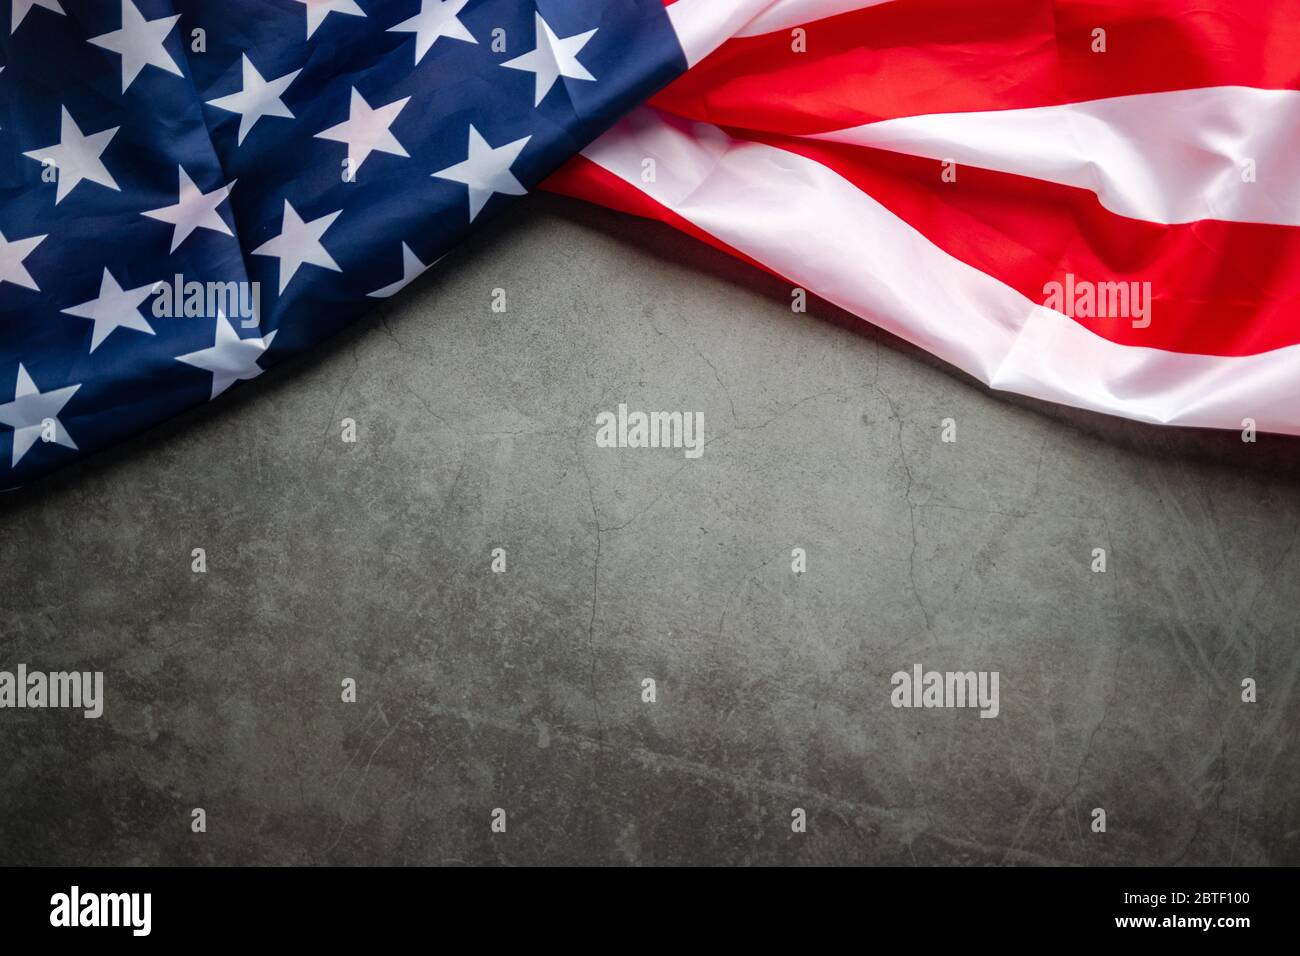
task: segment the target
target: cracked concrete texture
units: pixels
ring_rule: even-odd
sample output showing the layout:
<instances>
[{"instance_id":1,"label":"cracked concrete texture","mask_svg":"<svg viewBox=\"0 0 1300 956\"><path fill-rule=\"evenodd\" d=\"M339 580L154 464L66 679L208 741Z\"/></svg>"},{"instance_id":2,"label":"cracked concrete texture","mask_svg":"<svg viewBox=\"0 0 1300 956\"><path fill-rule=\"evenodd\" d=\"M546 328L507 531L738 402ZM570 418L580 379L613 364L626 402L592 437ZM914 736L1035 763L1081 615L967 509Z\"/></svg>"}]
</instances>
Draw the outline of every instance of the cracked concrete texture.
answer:
<instances>
[{"instance_id":1,"label":"cracked concrete texture","mask_svg":"<svg viewBox=\"0 0 1300 956\"><path fill-rule=\"evenodd\" d=\"M1085 863L1300 864L1300 441L1153 428L991 393L915 350L819 303L794 316L787 287L665 229L547 197L534 197L372 318L317 353L35 488L0 497L0 667L104 670L107 711L98 722L60 711L0 710L0 863ZM891 708L889 675L918 662L931 669L1000 671L1001 715ZM703 411L707 449L697 461L672 450L597 449L594 416L622 402L634 409ZM489 573L492 548L507 549L508 573ZM791 574L791 548L807 549L808 573ZM342 678L357 679L359 703L340 702ZM190 833L191 808L206 809L208 833ZM1239 701L1245 676L1259 682L1259 703ZM193 547L207 549L208 574L190 572ZM1108 573L1089 571L1094 546L1107 549ZM808 833L791 833L793 807L808 810ZM340 441L341 418L357 420L359 442ZM957 420L957 443L939 442L941 419ZM1092 808L1107 809L1108 832L1090 832ZM658 702L641 702L642 678L657 680ZM508 313L491 312L492 289L506 289ZM507 810L507 833L489 830L495 807Z\"/></svg>"}]
</instances>

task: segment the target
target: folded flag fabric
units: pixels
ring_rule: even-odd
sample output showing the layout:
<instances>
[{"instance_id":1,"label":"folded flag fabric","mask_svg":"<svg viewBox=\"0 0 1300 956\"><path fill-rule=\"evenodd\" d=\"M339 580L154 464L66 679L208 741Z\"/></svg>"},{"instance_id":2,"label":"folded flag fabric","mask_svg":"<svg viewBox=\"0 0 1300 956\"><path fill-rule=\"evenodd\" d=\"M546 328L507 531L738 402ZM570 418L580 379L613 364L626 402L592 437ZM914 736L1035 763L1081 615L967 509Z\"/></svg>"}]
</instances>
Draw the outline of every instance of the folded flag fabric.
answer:
<instances>
[{"instance_id":1,"label":"folded flag fabric","mask_svg":"<svg viewBox=\"0 0 1300 956\"><path fill-rule=\"evenodd\" d=\"M998 388L1147 421L1300 433L1300 321L1297 317L1300 142L1300 0L1000 0L355 0L12 0L0 39L0 488L14 487L207 400L318 343L412 281L487 218L538 185L676 225L900 335Z\"/></svg>"},{"instance_id":2,"label":"folded flag fabric","mask_svg":"<svg viewBox=\"0 0 1300 956\"><path fill-rule=\"evenodd\" d=\"M668 7L692 68L589 147L545 185L552 189L660 220L743 257L935 354L995 388L1150 422L1300 434L1300 2L1291 0L778 0L732 18L714 0L679 0Z\"/></svg>"},{"instance_id":3,"label":"folded flag fabric","mask_svg":"<svg viewBox=\"0 0 1300 956\"><path fill-rule=\"evenodd\" d=\"M621 116L686 68L684 53L660 0L14 0L0 25L0 487L13 487L208 400L330 336L405 285L457 244L471 227L530 189Z\"/></svg>"}]
</instances>

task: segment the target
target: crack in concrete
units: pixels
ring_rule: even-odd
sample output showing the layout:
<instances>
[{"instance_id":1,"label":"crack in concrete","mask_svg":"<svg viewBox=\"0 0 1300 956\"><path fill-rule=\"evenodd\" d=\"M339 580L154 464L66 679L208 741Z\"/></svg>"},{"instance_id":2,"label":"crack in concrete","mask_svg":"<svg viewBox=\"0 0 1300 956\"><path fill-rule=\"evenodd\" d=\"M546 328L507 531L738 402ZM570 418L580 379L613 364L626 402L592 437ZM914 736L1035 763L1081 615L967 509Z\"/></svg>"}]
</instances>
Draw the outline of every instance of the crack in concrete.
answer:
<instances>
[{"instance_id":1,"label":"crack in concrete","mask_svg":"<svg viewBox=\"0 0 1300 956\"><path fill-rule=\"evenodd\" d=\"M590 506L592 513L595 550L593 561L591 613L588 625L587 641L589 658L589 686L599 743L604 747L604 731L599 698L596 682L596 659L594 637L594 632L599 600L599 574L603 532L594 496L594 489L589 470L578 444L578 437L582 427L581 423L575 432L574 452L585 478Z\"/></svg>"},{"instance_id":2,"label":"crack in concrete","mask_svg":"<svg viewBox=\"0 0 1300 956\"><path fill-rule=\"evenodd\" d=\"M738 424L737 414L734 401L729 389L721 377L716 365L692 342L691 344L693 349L696 353L709 367L712 371L716 381L723 390L729 402L732 421L734 426Z\"/></svg>"},{"instance_id":3,"label":"crack in concrete","mask_svg":"<svg viewBox=\"0 0 1300 956\"><path fill-rule=\"evenodd\" d=\"M352 368L336 395L332 408L330 418L324 429L317 453L316 460L323 454L326 443L332 430L344 395L354 379L360 367L360 360L357 354L357 342L353 341L350 351L353 362Z\"/></svg>"},{"instance_id":4,"label":"crack in concrete","mask_svg":"<svg viewBox=\"0 0 1300 956\"><path fill-rule=\"evenodd\" d=\"M363 731L363 735L369 735L371 729L381 722L390 729L372 750L367 760L361 779L354 790L344 813L342 826L334 841L324 852L328 853L337 847L351 822L351 814L358 796L368 777L375 756L400 725L402 721L390 723L380 702L377 706L377 720L368 720L370 714L375 708L367 711L367 723ZM360 744L353 753L335 785L334 791L336 795L346 773L350 769L363 748Z\"/></svg>"},{"instance_id":5,"label":"crack in concrete","mask_svg":"<svg viewBox=\"0 0 1300 956\"><path fill-rule=\"evenodd\" d=\"M911 536L911 547L908 560L909 580L914 599L923 616L927 632L933 635L931 615L922 598L917 584L915 563L918 546L916 519L916 505L911 498L914 482L914 477L906 455L903 432L904 424L893 399L876 381L870 385L884 400L889 406L892 420L898 424L897 439L900 461L907 477L904 499L908 507Z\"/></svg>"},{"instance_id":6,"label":"crack in concrete","mask_svg":"<svg viewBox=\"0 0 1300 956\"><path fill-rule=\"evenodd\" d=\"M887 822L897 833L910 832L910 809L894 809L853 800L798 785L719 768L713 765L641 747L621 747L616 751L619 756L635 761L655 770L675 771L746 793L757 791L775 797L798 800L800 806L815 802L819 809L870 817ZM510 721L436 704L428 704L425 709L435 717L458 720L475 727L484 727L532 741L536 738L536 730ZM551 735L552 747L568 745L572 750L605 752L608 748L604 740L595 740L581 734L552 729ZM1004 849L983 842L942 833L925 831L926 836L957 849L987 854L991 857ZM1062 861L1033 851L1017 850L1010 854L1015 862L1042 865L1061 865ZM910 841L899 841L910 849Z\"/></svg>"},{"instance_id":7,"label":"crack in concrete","mask_svg":"<svg viewBox=\"0 0 1300 956\"><path fill-rule=\"evenodd\" d=\"M1072 801L1081 787L1084 770L1092 753L1098 733L1105 724L1118 693L1120 666L1123 654L1123 648L1117 620L1116 625L1116 649L1109 690L1101 715L1091 732L1076 769L1075 779L1071 787L1054 806L1053 811L1063 809L1066 801ZM1113 555L1113 541L1107 518L1103 514L1102 519L1105 530L1107 555ZM1118 607L1118 599L1114 592L1116 586L1112 577L1108 584L1110 588L1113 607ZM1076 827L1078 820L1077 806L1075 808Z\"/></svg>"},{"instance_id":8,"label":"crack in concrete","mask_svg":"<svg viewBox=\"0 0 1300 956\"><path fill-rule=\"evenodd\" d=\"M755 574L786 553L784 548L775 554L756 566L748 570L745 574L732 588L724 602L717 632L717 640L721 641L727 613L731 602L742 585L749 581Z\"/></svg>"}]
</instances>

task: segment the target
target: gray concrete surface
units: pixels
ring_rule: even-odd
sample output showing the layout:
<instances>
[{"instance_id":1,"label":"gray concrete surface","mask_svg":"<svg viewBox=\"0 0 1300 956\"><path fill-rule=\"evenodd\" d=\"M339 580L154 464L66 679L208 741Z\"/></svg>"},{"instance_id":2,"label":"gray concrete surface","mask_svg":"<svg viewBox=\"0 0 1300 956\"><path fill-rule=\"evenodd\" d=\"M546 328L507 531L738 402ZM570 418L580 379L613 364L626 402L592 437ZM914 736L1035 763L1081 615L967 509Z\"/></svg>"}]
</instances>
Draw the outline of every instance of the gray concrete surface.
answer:
<instances>
[{"instance_id":1,"label":"gray concrete surface","mask_svg":"<svg viewBox=\"0 0 1300 956\"><path fill-rule=\"evenodd\" d=\"M819 304L792 315L787 288L664 228L537 196L395 302L315 355L35 488L0 497L0 663L105 671L106 715L89 721L66 711L0 710L0 863L422 863L1294 864L1300 862L1300 547L1300 441L1155 429L991 393L911 348ZM623 400L633 408L702 410L708 447L694 462L671 450L597 449L594 416ZM889 675L912 666L999 671L1001 714L891 708ZM492 548L507 548L507 573L489 572ZM791 548L807 549L808 573L791 573ZM1242 677L1258 681L1258 703L1240 702ZM1108 572L1090 571L1093 547L1107 548ZM356 704L340 701L343 677L359 682ZM357 420L358 443L341 442L342 418ZM939 441L942 418L957 421L957 443ZM191 572L194 547L206 548L208 573ZM207 833L191 833L192 808L206 810ZM1090 831L1093 807L1107 810L1107 832ZM488 308L496 287L507 290L507 314ZM791 832L794 807L807 810L807 833ZM657 702L641 702L644 677L657 681ZM496 807L507 810L505 834L489 828Z\"/></svg>"}]
</instances>

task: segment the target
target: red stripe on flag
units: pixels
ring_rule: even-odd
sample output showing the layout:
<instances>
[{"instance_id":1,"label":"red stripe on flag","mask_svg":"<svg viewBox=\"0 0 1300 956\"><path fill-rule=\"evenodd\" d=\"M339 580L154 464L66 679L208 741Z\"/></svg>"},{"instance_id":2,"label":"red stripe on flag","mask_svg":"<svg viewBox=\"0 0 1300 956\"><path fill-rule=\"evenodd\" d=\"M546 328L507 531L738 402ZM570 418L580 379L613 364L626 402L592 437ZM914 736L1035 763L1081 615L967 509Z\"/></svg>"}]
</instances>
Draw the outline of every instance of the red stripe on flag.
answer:
<instances>
[{"instance_id":1,"label":"red stripe on flag","mask_svg":"<svg viewBox=\"0 0 1300 956\"><path fill-rule=\"evenodd\" d=\"M757 141L808 157L837 172L952 255L1012 286L1033 301L1043 304L1045 283L1063 280L1067 273L1087 282L1151 282L1152 322L1147 328L1134 328L1130 318L1072 317L1093 332L1120 344L1197 354L1248 355L1300 343L1300 227L1208 220L1172 225L1138 221L1109 212L1090 191L1005 173L962 166L955 182L942 182L940 162L882 150L782 137L750 137Z\"/></svg>"},{"instance_id":2,"label":"red stripe on flag","mask_svg":"<svg viewBox=\"0 0 1300 956\"><path fill-rule=\"evenodd\" d=\"M1051 105L1129 94L1226 85L1300 89L1300 0L1243 0L1237 3L1208 4L1203 0L1009 0L991 5L963 0L901 0L806 24L807 52L794 52L790 31L731 40L651 100L658 109L717 124L792 134L823 132L887 118L927 113L987 110ZM1093 53L1093 30L1105 29L1106 53Z\"/></svg>"}]
</instances>

